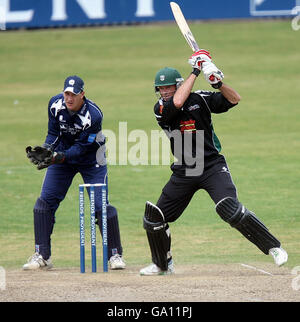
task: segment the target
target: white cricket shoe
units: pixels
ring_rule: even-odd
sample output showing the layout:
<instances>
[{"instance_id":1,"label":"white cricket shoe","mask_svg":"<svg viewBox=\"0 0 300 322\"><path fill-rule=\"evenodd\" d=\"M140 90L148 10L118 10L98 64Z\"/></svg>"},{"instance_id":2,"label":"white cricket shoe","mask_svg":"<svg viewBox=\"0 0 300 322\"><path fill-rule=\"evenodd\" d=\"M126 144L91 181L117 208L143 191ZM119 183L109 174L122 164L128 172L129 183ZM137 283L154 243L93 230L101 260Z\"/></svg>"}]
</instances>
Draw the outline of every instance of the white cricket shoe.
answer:
<instances>
[{"instance_id":1,"label":"white cricket shoe","mask_svg":"<svg viewBox=\"0 0 300 322\"><path fill-rule=\"evenodd\" d=\"M52 268L53 266L51 259L50 257L48 260L44 260L42 256L38 253L34 253L28 260L27 263L23 265L23 270L30 270L45 269L47 270Z\"/></svg>"},{"instance_id":2,"label":"white cricket shoe","mask_svg":"<svg viewBox=\"0 0 300 322\"><path fill-rule=\"evenodd\" d=\"M279 247L274 247L276 248L272 248L269 250L269 254L272 255L273 258L276 265L280 266L286 263L288 259L288 255L286 251L283 248Z\"/></svg>"},{"instance_id":3,"label":"white cricket shoe","mask_svg":"<svg viewBox=\"0 0 300 322\"><path fill-rule=\"evenodd\" d=\"M119 254L114 254L116 255L111 256L109 260L110 266L111 269L114 270L121 269L125 269L126 265L125 261L123 259Z\"/></svg>"},{"instance_id":4,"label":"white cricket shoe","mask_svg":"<svg viewBox=\"0 0 300 322\"><path fill-rule=\"evenodd\" d=\"M165 271L161 270L156 264L152 263L148 266L140 270L140 275L144 276L163 275L167 275L175 273L174 265L172 259L168 264L168 269Z\"/></svg>"}]
</instances>

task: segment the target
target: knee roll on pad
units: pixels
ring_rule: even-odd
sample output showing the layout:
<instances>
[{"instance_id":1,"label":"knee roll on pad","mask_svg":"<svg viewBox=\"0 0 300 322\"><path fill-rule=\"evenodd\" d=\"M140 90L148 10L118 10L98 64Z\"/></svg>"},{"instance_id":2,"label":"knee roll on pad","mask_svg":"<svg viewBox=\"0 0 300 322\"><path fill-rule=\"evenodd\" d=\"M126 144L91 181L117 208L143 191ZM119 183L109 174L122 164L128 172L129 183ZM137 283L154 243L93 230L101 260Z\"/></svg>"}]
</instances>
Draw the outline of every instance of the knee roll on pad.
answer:
<instances>
[{"instance_id":1,"label":"knee roll on pad","mask_svg":"<svg viewBox=\"0 0 300 322\"><path fill-rule=\"evenodd\" d=\"M118 216L117 209L113 206L109 204L108 204L106 209L107 211L107 217L110 218L116 217Z\"/></svg>"},{"instance_id":2,"label":"knee roll on pad","mask_svg":"<svg viewBox=\"0 0 300 322\"><path fill-rule=\"evenodd\" d=\"M34 216L35 221L42 222L44 222L49 225L49 228L51 225L51 232L52 234L53 225L55 222L55 217L52 210L47 202L40 198L38 198L36 202L33 210Z\"/></svg>"},{"instance_id":3,"label":"knee roll on pad","mask_svg":"<svg viewBox=\"0 0 300 322\"><path fill-rule=\"evenodd\" d=\"M50 207L48 203L42 199L40 198L38 198L35 204L34 209L35 212L43 212L41 213L48 212L46 213L50 212L50 213L52 212Z\"/></svg>"},{"instance_id":4,"label":"knee roll on pad","mask_svg":"<svg viewBox=\"0 0 300 322\"><path fill-rule=\"evenodd\" d=\"M147 200L145 208L145 212L143 220L143 226L147 233L148 240L152 256L152 261L159 267L163 270L168 270L168 256L170 253L170 240L171 240L169 232L168 225L165 221L164 216L161 210L155 205L148 201Z\"/></svg>"},{"instance_id":5,"label":"knee roll on pad","mask_svg":"<svg viewBox=\"0 0 300 322\"><path fill-rule=\"evenodd\" d=\"M275 247L280 247L280 242L271 234L266 226L257 218L255 214L247 209L236 199L229 197L220 201L216 206L216 211L224 221L228 222L231 226L235 228L243 234L246 238L257 246L260 250L266 254L268 254L270 248Z\"/></svg>"},{"instance_id":6,"label":"knee roll on pad","mask_svg":"<svg viewBox=\"0 0 300 322\"><path fill-rule=\"evenodd\" d=\"M117 222L118 224L118 214L117 209L113 206L109 204L107 204L106 211L107 217L107 221ZM96 223L101 229L101 235L102 233L102 210L100 211L96 211L95 214L96 219Z\"/></svg>"},{"instance_id":7,"label":"knee roll on pad","mask_svg":"<svg viewBox=\"0 0 300 322\"><path fill-rule=\"evenodd\" d=\"M166 225L163 213L162 212L158 207L148 201L146 203L145 209L145 213L144 217L143 224L145 230L151 233L153 233L157 232L162 229L165 228Z\"/></svg>"},{"instance_id":8,"label":"knee roll on pad","mask_svg":"<svg viewBox=\"0 0 300 322\"><path fill-rule=\"evenodd\" d=\"M107 204L106 208L107 218L109 218L118 217L118 213L116 208L113 206L109 204ZM97 220L101 219L102 213L102 208L101 210L97 210L96 213L96 218Z\"/></svg>"}]
</instances>

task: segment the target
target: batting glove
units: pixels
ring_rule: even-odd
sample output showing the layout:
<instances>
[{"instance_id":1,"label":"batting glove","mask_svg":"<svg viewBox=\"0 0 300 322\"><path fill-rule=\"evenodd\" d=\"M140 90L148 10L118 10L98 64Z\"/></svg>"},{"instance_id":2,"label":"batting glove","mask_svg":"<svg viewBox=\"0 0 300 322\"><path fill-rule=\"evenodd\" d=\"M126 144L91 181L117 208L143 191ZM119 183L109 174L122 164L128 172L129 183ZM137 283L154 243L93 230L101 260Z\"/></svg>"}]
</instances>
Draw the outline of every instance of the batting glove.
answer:
<instances>
[{"instance_id":1,"label":"batting glove","mask_svg":"<svg viewBox=\"0 0 300 322\"><path fill-rule=\"evenodd\" d=\"M203 49L200 50L196 52L190 57L188 61L190 65L194 68L201 70L202 68L202 63L205 62L211 62L211 57L209 52Z\"/></svg>"},{"instance_id":2,"label":"batting glove","mask_svg":"<svg viewBox=\"0 0 300 322\"><path fill-rule=\"evenodd\" d=\"M211 62L204 62L202 65L202 71L205 78L210 85L214 88L220 88L222 85L222 80L224 79L224 75L221 70L220 70Z\"/></svg>"}]
</instances>

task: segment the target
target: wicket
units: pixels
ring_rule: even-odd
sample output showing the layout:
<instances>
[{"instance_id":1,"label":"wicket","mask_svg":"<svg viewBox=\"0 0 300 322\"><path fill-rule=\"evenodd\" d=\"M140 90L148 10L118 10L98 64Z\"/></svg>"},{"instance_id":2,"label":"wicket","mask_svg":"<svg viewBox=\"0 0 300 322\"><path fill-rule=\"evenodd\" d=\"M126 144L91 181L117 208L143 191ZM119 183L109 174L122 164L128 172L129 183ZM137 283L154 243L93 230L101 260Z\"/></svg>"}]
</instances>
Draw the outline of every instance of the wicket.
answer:
<instances>
[{"instance_id":1,"label":"wicket","mask_svg":"<svg viewBox=\"0 0 300 322\"><path fill-rule=\"evenodd\" d=\"M85 216L84 187L89 188L90 206L90 222L91 244L91 254L92 272L97 272L96 245L96 230L95 203L95 187L101 187L101 195L102 217L102 234L103 256L103 271L108 273L108 259L107 236L107 223L106 200L106 184L79 184L79 218L80 240L80 272L85 274Z\"/></svg>"}]
</instances>

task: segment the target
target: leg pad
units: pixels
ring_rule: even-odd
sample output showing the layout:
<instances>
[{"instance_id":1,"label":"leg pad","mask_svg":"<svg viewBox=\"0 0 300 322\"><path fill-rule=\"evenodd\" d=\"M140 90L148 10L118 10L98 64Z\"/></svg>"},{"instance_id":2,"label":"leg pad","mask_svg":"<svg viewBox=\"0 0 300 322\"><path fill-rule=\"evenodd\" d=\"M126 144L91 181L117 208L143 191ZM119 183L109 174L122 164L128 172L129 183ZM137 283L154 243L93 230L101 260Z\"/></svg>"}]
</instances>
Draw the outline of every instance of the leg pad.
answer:
<instances>
[{"instance_id":1,"label":"leg pad","mask_svg":"<svg viewBox=\"0 0 300 322\"><path fill-rule=\"evenodd\" d=\"M119 227L118 214L117 209L113 206L109 204L107 206L107 227L108 249L108 259L112 256L116 254L122 255L123 251L121 243L120 231ZM100 211L96 211L96 224L98 224L101 235L102 235L102 212Z\"/></svg>"},{"instance_id":2,"label":"leg pad","mask_svg":"<svg viewBox=\"0 0 300 322\"><path fill-rule=\"evenodd\" d=\"M145 208L145 212L143 220L143 226L146 231L151 252L152 256L152 260L161 270L166 271L168 268L168 259L170 256L170 249L171 241L168 224L165 221L164 216L161 210L151 202L147 201Z\"/></svg>"},{"instance_id":3,"label":"leg pad","mask_svg":"<svg viewBox=\"0 0 300 322\"><path fill-rule=\"evenodd\" d=\"M47 202L40 198L38 198L35 205L33 210L34 216L34 225L36 252L42 255L46 261L51 255L51 233L52 235L55 219L53 212L49 206Z\"/></svg>"},{"instance_id":4,"label":"leg pad","mask_svg":"<svg viewBox=\"0 0 300 322\"><path fill-rule=\"evenodd\" d=\"M216 207L216 211L224 221L228 222L231 226L235 228L243 234L247 239L253 243L263 252L267 255L269 254L269 249L275 247L280 247L280 242L271 234L266 226L257 218L255 214L247 209L236 199L229 197L222 200L218 203Z\"/></svg>"}]
</instances>

